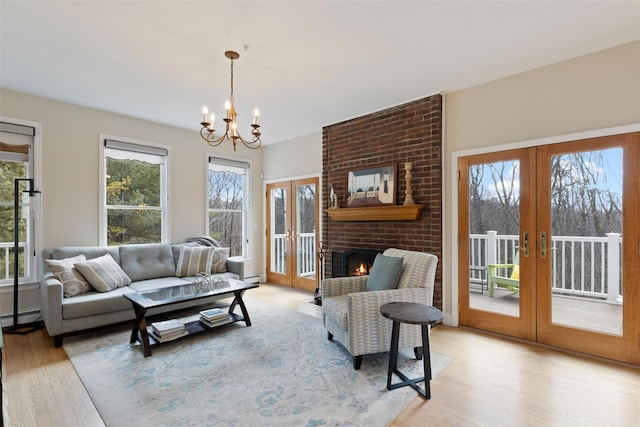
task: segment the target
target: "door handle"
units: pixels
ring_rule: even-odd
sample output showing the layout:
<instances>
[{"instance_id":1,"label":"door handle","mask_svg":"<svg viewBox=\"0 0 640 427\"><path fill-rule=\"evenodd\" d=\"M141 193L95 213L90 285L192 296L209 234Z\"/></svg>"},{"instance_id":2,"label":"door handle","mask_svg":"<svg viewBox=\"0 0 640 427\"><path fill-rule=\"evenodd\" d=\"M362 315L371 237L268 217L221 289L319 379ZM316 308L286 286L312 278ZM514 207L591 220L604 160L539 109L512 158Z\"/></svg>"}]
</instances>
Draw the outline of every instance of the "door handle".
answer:
<instances>
[{"instance_id":1,"label":"door handle","mask_svg":"<svg viewBox=\"0 0 640 427\"><path fill-rule=\"evenodd\" d=\"M291 239L294 240L295 240L297 236L296 233L295 229L292 229L291 232Z\"/></svg>"},{"instance_id":2,"label":"door handle","mask_svg":"<svg viewBox=\"0 0 640 427\"><path fill-rule=\"evenodd\" d=\"M524 231L523 234L523 241L522 250L524 258L529 256L528 231Z\"/></svg>"},{"instance_id":3,"label":"door handle","mask_svg":"<svg viewBox=\"0 0 640 427\"><path fill-rule=\"evenodd\" d=\"M546 232L542 231L541 233L540 231L540 257L542 258L546 258L547 247L546 238Z\"/></svg>"}]
</instances>

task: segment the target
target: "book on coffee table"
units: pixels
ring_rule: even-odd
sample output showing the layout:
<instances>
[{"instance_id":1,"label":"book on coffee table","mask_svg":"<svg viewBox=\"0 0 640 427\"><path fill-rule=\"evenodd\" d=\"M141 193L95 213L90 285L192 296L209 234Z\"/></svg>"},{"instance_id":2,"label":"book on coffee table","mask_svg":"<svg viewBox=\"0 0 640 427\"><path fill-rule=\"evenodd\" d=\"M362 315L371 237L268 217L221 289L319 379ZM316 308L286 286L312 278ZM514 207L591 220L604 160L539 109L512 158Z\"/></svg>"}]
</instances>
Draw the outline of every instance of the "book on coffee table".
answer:
<instances>
[{"instance_id":1,"label":"book on coffee table","mask_svg":"<svg viewBox=\"0 0 640 427\"><path fill-rule=\"evenodd\" d=\"M157 334L154 330L150 331L150 335L158 341L162 343L169 341L171 341L189 334L187 330L183 329L184 330L161 335Z\"/></svg>"},{"instance_id":2,"label":"book on coffee table","mask_svg":"<svg viewBox=\"0 0 640 427\"><path fill-rule=\"evenodd\" d=\"M209 322L213 322L217 320L228 318L228 312L222 309L218 308L214 308L201 311L200 312L201 319L205 320Z\"/></svg>"},{"instance_id":3,"label":"book on coffee table","mask_svg":"<svg viewBox=\"0 0 640 427\"><path fill-rule=\"evenodd\" d=\"M151 324L152 330L155 335L162 336L181 332L185 331L185 327L184 323L176 319L171 319L166 321L154 322Z\"/></svg>"}]
</instances>

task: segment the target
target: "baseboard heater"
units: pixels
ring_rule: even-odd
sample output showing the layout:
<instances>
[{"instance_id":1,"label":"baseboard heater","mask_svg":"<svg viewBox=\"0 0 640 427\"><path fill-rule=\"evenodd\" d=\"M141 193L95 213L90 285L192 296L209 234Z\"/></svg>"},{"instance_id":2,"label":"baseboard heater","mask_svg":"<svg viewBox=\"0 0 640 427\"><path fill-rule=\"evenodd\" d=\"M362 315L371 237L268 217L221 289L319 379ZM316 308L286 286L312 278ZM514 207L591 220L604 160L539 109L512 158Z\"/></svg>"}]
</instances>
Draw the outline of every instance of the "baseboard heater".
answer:
<instances>
[{"instance_id":1,"label":"baseboard heater","mask_svg":"<svg viewBox=\"0 0 640 427\"><path fill-rule=\"evenodd\" d=\"M248 283L260 283L259 273L254 275L245 276L244 278L244 281Z\"/></svg>"}]
</instances>

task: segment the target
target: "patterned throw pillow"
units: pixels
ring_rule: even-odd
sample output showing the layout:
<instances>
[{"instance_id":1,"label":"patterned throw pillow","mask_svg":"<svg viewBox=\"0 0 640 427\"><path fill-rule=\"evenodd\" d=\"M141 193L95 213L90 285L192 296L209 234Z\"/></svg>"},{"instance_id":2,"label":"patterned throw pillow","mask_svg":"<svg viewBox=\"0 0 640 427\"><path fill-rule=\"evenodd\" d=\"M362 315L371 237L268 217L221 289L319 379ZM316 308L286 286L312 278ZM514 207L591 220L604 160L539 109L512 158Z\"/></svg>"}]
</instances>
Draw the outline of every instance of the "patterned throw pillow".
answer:
<instances>
[{"instance_id":1,"label":"patterned throw pillow","mask_svg":"<svg viewBox=\"0 0 640 427\"><path fill-rule=\"evenodd\" d=\"M57 260L51 259L46 259L45 262L48 268L63 285L63 293L64 297L70 297L82 294L93 290L91 286L78 270L73 265L80 262L86 261L85 255L79 255L74 257Z\"/></svg>"},{"instance_id":2,"label":"patterned throw pillow","mask_svg":"<svg viewBox=\"0 0 640 427\"><path fill-rule=\"evenodd\" d=\"M190 246L181 246L175 273L176 277L185 277L194 276L200 273L205 273L211 271L211 265L214 254L214 247Z\"/></svg>"},{"instance_id":3,"label":"patterned throw pillow","mask_svg":"<svg viewBox=\"0 0 640 427\"><path fill-rule=\"evenodd\" d=\"M211 268L211 273L222 273L227 272L227 267L226 262L230 252L230 248L223 248L217 247L213 249L215 250L213 257L213 260Z\"/></svg>"},{"instance_id":4,"label":"patterned throw pillow","mask_svg":"<svg viewBox=\"0 0 640 427\"><path fill-rule=\"evenodd\" d=\"M126 286L132 282L128 276L117 263L108 253L102 256L76 264L76 267L96 290L100 292L107 292L115 289L119 287Z\"/></svg>"}]
</instances>

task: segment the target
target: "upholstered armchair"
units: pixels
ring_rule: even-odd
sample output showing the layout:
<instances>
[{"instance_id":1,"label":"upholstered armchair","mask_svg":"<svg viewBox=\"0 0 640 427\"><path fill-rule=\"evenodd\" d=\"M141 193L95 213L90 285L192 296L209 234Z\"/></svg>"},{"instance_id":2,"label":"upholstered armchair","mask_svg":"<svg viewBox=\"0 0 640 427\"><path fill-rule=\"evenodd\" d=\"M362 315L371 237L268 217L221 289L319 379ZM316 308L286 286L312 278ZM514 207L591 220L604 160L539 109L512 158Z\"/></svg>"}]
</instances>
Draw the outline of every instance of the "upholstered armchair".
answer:
<instances>
[{"instance_id":1,"label":"upholstered armchair","mask_svg":"<svg viewBox=\"0 0 640 427\"><path fill-rule=\"evenodd\" d=\"M368 276L358 276L324 279L321 286L323 321L328 333L328 339L338 341L353 355L353 365L356 370L360 368L363 355L389 351L391 338L392 321L383 317L380 313L380 305L391 302L413 302L432 305L435 276L438 258L433 254L389 248L383 254L389 257L402 257L403 261L399 274L396 288L387 290L366 290ZM422 344L421 329L419 325L401 324L399 348L413 348L417 359L422 358Z\"/></svg>"}]
</instances>

